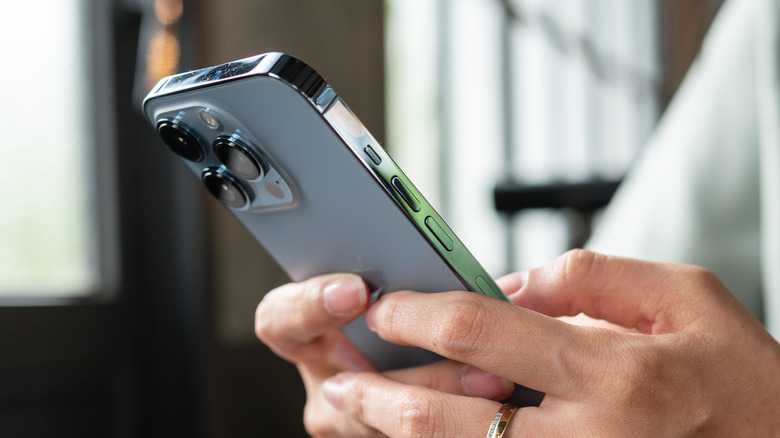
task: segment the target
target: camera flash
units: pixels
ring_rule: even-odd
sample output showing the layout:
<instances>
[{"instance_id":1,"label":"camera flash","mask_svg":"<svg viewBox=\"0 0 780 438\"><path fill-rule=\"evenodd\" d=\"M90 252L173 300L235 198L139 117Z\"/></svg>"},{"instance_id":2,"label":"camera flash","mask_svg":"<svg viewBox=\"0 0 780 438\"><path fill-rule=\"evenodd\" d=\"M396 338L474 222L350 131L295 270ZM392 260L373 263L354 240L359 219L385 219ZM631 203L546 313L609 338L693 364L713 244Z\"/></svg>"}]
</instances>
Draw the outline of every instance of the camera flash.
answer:
<instances>
[{"instance_id":1,"label":"camera flash","mask_svg":"<svg viewBox=\"0 0 780 438\"><path fill-rule=\"evenodd\" d=\"M202 122L209 128L213 130L219 129L221 125L219 121L215 116L210 113L208 109L204 109L199 112L199 116Z\"/></svg>"}]
</instances>

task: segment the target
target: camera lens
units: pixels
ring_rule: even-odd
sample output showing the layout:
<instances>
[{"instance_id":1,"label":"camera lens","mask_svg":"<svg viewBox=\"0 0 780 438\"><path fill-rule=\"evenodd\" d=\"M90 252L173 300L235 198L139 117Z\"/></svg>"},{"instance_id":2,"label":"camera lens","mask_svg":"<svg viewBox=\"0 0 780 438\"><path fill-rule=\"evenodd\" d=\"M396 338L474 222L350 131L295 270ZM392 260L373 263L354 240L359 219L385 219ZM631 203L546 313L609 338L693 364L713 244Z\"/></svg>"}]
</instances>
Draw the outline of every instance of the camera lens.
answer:
<instances>
[{"instance_id":1,"label":"camera lens","mask_svg":"<svg viewBox=\"0 0 780 438\"><path fill-rule=\"evenodd\" d=\"M209 169L204 172L202 176L203 181L210 193L230 208L239 209L246 207L251 202L250 195L242 188L241 184L228 174Z\"/></svg>"},{"instance_id":2,"label":"camera lens","mask_svg":"<svg viewBox=\"0 0 780 438\"><path fill-rule=\"evenodd\" d=\"M167 120L164 120L158 123L157 129L159 134L168 147L176 154L190 161L199 162L205 158L205 151L196 137L189 128L181 124Z\"/></svg>"},{"instance_id":3,"label":"camera lens","mask_svg":"<svg viewBox=\"0 0 780 438\"><path fill-rule=\"evenodd\" d=\"M261 159L246 145L242 142L234 135L229 137L225 136L218 137L214 143L214 151L221 162L235 175L247 180L260 180L265 176L266 168L265 162Z\"/></svg>"}]
</instances>

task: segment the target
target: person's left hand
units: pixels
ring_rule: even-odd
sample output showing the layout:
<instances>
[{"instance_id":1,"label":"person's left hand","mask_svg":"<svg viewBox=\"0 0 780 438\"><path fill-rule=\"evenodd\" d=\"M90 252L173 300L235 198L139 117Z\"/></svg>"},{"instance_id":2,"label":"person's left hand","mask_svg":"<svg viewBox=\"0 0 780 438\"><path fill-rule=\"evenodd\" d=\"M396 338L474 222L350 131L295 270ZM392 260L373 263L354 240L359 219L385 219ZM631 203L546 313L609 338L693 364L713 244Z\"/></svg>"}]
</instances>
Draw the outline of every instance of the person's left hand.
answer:
<instances>
[{"instance_id":1,"label":"person's left hand","mask_svg":"<svg viewBox=\"0 0 780 438\"><path fill-rule=\"evenodd\" d=\"M419 346L546 393L541 406L520 408L510 422L504 437L571 436L770 436L780 431L780 346L712 274L700 268L609 257L582 251L569 252L551 265L504 279L505 289L518 291L510 296L519 306L467 292L432 294L401 292L386 295L368 311L367 322L381 337L395 343ZM448 436L484 437L501 404L491 400L449 394L426 387L403 384L375 373L345 372L324 381L323 392L330 403L357 420L390 436L407 437ZM576 327L550 317L581 313L646 333L621 333L599 328Z\"/></svg>"},{"instance_id":2,"label":"person's left hand","mask_svg":"<svg viewBox=\"0 0 780 438\"><path fill-rule=\"evenodd\" d=\"M304 425L308 434L314 437L377 436L377 432L334 409L323 396L321 388L322 382L341 371L376 372L373 367L339 329L362 314L368 308L369 292L364 281L354 274L334 274L314 277L299 283L289 283L269 292L258 306L255 320L257 336L279 356L295 364L301 374L307 397L304 413ZM397 382L410 385L423 385L441 392L500 400L511 394L513 384L476 368L448 360L443 360L435 363L404 369L386 371L381 375Z\"/></svg>"}]
</instances>

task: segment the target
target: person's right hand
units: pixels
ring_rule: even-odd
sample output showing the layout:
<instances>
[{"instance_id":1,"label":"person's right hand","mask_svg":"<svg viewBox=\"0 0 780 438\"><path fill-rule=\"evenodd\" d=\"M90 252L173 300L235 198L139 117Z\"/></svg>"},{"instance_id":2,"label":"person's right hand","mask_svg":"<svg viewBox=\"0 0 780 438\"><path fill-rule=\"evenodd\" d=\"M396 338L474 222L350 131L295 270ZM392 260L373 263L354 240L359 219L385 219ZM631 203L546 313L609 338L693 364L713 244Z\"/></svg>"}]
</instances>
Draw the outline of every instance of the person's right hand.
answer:
<instances>
[{"instance_id":1,"label":"person's right hand","mask_svg":"<svg viewBox=\"0 0 780 438\"><path fill-rule=\"evenodd\" d=\"M324 381L342 371L376 371L373 367L341 332L339 328L354 320L368 308L369 292L365 284L359 276L348 274L332 274L313 278L303 282L286 284L268 293L257 308L255 319L256 336L281 357L295 364L301 374L307 394L307 401L304 413L304 425L311 436L384 436L336 410L324 397L321 388ZM404 384L424 386L450 393L500 400L508 397L514 387L512 383L480 370L454 361L445 360L433 364L409 369L384 372L384 376Z\"/></svg>"}]
</instances>

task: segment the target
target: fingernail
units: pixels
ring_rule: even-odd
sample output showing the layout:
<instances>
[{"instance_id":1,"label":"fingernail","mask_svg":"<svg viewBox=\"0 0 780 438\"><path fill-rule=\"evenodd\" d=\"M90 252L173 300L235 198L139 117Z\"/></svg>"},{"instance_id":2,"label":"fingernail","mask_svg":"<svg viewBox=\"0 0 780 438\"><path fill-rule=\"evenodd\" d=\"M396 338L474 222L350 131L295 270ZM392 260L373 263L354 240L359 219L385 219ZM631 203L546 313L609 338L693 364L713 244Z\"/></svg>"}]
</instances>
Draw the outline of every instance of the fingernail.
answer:
<instances>
[{"instance_id":1,"label":"fingernail","mask_svg":"<svg viewBox=\"0 0 780 438\"><path fill-rule=\"evenodd\" d=\"M343 391L342 379L340 375L331 378L324 381L321 388L323 393L324 398L332 405L335 407L338 407L340 398Z\"/></svg>"},{"instance_id":2,"label":"fingernail","mask_svg":"<svg viewBox=\"0 0 780 438\"><path fill-rule=\"evenodd\" d=\"M363 307L367 300L367 294L362 284L358 284L358 280L351 278L339 278L326 285L323 292L323 299L325 307L331 314L339 316L350 314Z\"/></svg>"},{"instance_id":3,"label":"fingernail","mask_svg":"<svg viewBox=\"0 0 780 438\"><path fill-rule=\"evenodd\" d=\"M513 283L512 285L515 290L507 295L513 302L522 295L524 288L528 282L529 273L526 271L520 273L513 279Z\"/></svg>"},{"instance_id":4,"label":"fingernail","mask_svg":"<svg viewBox=\"0 0 780 438\"><path fill-rule=\"evenodd\" d=\"M376 328L374 319L378 303L374 303L369 309L366 315L366 322L368 327L371 331L376 332Z\"/></svg>"},{"instance_id":5,"label":"fingernail","mask_svg":"<svg viewBox=\"0 0 780 438\"><path fill-rule=\"evenodd\" d=\"M490 399L504 398L510 394L514 388L514 384L512 382L480 369L472 367L464 373L462 380L463 389L467 395L474 397L478 397Z\"/></svg>"}]
</instances>

